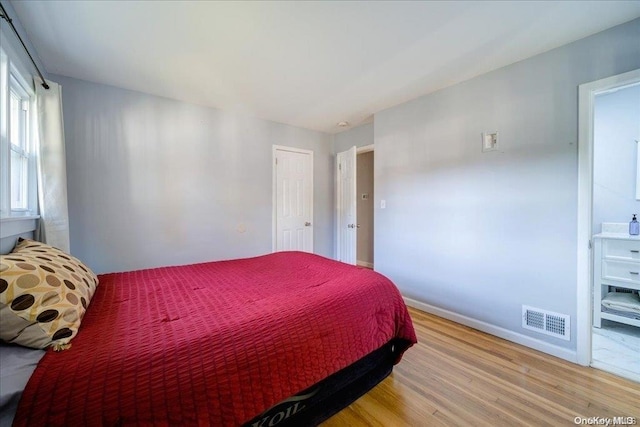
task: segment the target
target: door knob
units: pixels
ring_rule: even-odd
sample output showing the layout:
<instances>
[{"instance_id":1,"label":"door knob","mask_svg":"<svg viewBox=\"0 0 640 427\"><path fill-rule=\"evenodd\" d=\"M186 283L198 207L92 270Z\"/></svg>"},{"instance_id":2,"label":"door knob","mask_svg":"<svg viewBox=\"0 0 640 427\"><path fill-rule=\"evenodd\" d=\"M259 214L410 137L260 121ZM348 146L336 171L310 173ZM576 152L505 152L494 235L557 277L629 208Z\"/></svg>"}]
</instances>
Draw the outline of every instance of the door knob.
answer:
<instances>
[{"instance_id":1,"label":"door knob","mask_svg":"<svg viewBox=\"0 0 640 427\"><path fill-rule=\"evenodd\" d=\"M311 226L311 222L305 222L304 226L305 225L307 227Z\"/></svg>"}]
</instances>

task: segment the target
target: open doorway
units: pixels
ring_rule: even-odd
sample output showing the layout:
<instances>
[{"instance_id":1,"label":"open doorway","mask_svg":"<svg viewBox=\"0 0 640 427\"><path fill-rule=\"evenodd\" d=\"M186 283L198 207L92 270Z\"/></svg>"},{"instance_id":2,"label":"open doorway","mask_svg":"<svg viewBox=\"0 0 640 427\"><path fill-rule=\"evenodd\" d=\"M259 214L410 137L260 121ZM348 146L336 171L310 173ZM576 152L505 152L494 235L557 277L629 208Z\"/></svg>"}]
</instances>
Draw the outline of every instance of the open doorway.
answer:
<instances>
[{"instance_id":1,"label":"open doorway","mask_svg":"<svg viewBox=\"0 0 640 427\"><path fill-rule=\"evenodd\" d=\"M356 224L357 239L356 261L357 265L373 269L374 267L374 217L374 206L373 202L374 186L374 152L372 146L371 149L362 150L358 150L356 164L356 191L357 197Z\"/></svg>"},{"instance_id":2,"label":"open doorway","mask_svg":"<svg viewBox=\"0 0 640 427\"><path fill-rule=\"evenodd\" d=\"M640 214L640 202L636 187L638 159L638 141L640 137L640 82L597 93L594 100L593 131L593 179L592 228L594 236L594 308L592 338L592 366L640 381L640 277L636 277L640 271L640 237L630 234L628 224L634 214Z\"/></svg>"},{"instance_id":3,"label":"open doorway","mask_svg":"<svg viewBox=\"0 0 640 427\"><path fill-rule=\"evenodd\" d=\"M633 299L639 301L640 281L640 238L629 235L629 219L640 208L640 156L637 140L640 138L640 69L631 72L580 85L579 134L578 273L578 331L577 346L579 363L608 371L640 382L640 317L626 304Z\"/></svg>"}]
</instances>

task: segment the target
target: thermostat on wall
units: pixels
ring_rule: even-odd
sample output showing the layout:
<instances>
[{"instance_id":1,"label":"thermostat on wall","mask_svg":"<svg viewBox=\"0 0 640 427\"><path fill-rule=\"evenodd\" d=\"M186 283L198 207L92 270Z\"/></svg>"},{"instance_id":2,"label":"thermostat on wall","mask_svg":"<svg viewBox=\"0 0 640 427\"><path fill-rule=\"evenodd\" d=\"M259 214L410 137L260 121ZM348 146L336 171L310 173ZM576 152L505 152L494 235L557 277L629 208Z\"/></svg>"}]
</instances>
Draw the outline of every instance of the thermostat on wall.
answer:
<instances>
[{"instance_id":1,"label":"thermostat on wall","mask_svg":"<svg viewBox=\"0 0 640 427\"><path fill-rule=\"evenodd\" d=\"M498 132L483 132L482 135L482 152L492 151L497 150L498 138Z\"/></svg>"}]
</instances>

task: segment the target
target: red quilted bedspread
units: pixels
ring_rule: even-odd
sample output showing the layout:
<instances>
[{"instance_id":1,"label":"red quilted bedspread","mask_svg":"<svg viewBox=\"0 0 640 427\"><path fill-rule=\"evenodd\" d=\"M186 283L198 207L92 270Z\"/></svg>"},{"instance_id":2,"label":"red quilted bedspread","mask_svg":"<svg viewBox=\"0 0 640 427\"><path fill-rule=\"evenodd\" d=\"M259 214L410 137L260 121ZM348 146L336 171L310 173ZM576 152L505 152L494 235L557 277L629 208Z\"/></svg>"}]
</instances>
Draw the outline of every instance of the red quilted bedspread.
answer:
<instances>
[{"instance_id":1,"label":"red quilted bedspread","mask_svg":"<svg viewBox=\"0 0 640 427\"><path fill-rule=\"evenodd\" d=\"M99 286L70 349L62 352L48 351L34 372L23 394L15 420L16 425L74 426L79 425L241 425L282 400L303 390L361 358L396 337L415 344L416 338L408 312L396 287L380 274L306 253L282 252L254 258L101 275Z\"/></svg>"}]
</instances>

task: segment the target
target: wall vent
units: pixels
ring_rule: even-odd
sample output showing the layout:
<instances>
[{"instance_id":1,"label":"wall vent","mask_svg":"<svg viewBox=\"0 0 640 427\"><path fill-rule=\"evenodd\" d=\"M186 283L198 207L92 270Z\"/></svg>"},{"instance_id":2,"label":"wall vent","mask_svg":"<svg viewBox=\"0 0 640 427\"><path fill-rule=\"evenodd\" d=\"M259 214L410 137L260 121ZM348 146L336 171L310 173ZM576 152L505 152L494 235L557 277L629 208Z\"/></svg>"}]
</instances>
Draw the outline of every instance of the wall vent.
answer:
<instances>
[{"instance_id":1,"label":"wall vent","mask_svg":"<svg viewBox=\"0 0 640 427\"><path fill-rule=\"evenodd\" d=\"M570 340L570 316L567 315L522 305L522 327L531 330L566 340Z\"/></svg>"}]
</instances>

